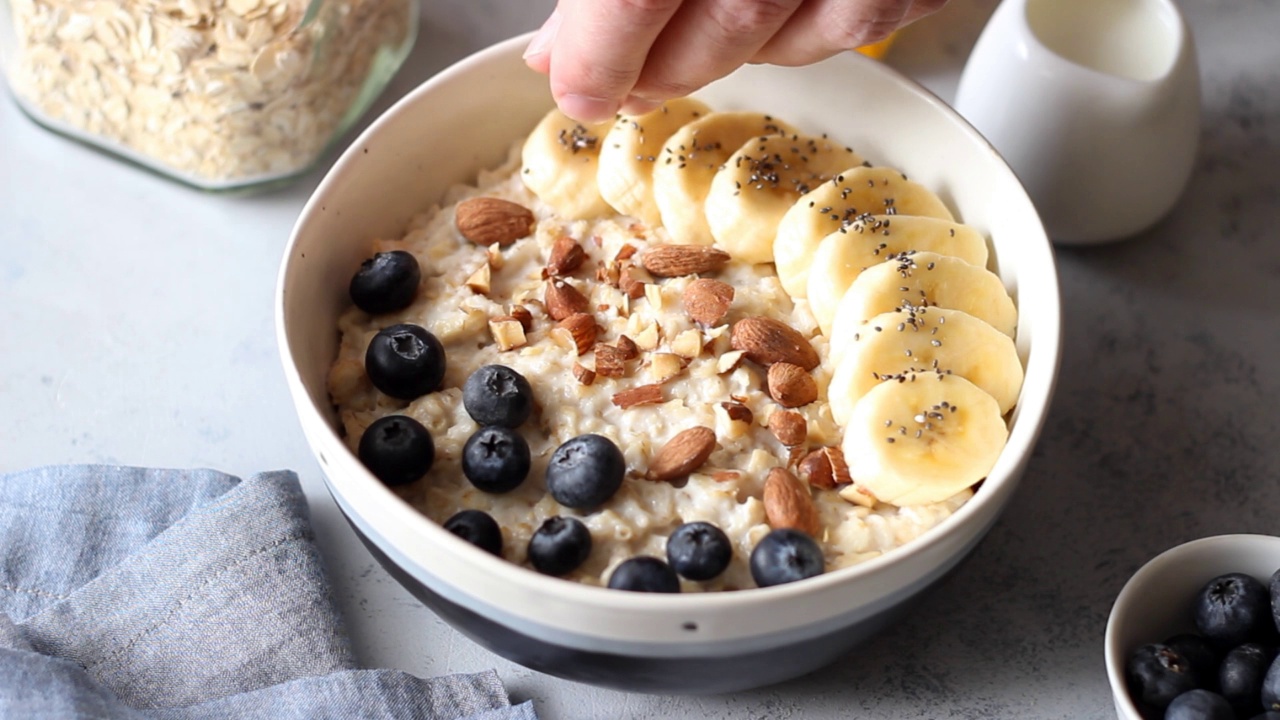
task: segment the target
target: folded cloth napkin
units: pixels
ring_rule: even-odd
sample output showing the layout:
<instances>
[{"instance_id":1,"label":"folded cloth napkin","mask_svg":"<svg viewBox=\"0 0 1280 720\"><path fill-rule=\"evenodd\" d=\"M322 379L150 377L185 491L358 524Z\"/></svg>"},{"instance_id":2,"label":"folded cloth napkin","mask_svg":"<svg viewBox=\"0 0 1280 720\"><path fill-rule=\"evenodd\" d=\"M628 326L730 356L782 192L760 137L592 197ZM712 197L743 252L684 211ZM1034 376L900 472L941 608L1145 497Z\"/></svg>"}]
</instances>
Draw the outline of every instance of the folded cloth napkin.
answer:
<instances>
[{"instance_id":1,"label":"folded cloth napkin","mask_svg":"<svg viewBox=\"0 0 1280 720\"><path fill-rule=\"evenodd\" d=\"M0 718L163 720L337 718L536 720L530 702L513 707L494 671L424 680L399 671L358 669L329 593L299 482L292 472L262 473L243 480L210 470L177 471L105 466L60 466L0 475Z\"/></svg>"}]
</instances>

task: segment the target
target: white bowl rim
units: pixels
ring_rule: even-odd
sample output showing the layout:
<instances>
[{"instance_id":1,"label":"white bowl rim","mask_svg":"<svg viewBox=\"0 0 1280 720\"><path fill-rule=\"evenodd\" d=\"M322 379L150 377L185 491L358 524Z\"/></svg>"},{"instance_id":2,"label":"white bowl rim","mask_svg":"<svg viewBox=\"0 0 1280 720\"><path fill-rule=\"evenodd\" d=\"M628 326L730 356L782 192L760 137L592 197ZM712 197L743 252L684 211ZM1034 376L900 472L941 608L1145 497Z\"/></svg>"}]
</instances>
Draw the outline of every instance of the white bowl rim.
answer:
<instances>
[{"instance_id":1,"label":"white bowl rim","mask_svg":"<svg viewBox=\"0 0 1280 720\"><path fill-rule=\"evenodd\" d=\"M292 396L311 420L329 429L330 449L344 454L360 470L366 491L377 495L387 514L380 521L409 526L436 544L444 543L502 580L566 602L625 612L666 614L687 608L702 613L776 602L870 577L910 556L920 554L949 539L996 494L998 487L1017 481L1017 465L1029 458L1047 417L1056 383L1061 352L1061 318L1060 297L1053 246L1042 232L1023 241L1036 243L1035 261L1044 272L1035 279L1041 291L1052 297L1052 311L1036 319L1034 349L1027 367L1014 425L1006 446L980 492L947 519L923 535L876 558L799 582L741 592L663 594L618 592L546 576L498 558L465 543L430 520L365 471L332 427L324 414L310 402L288 341L284 307L286 278L304 220L316 210L326 190L344 167L358 159L359 149L390 120L442 84L496 57L521 52L533 34L529 33L504 40L461 59L416 87L370 124L345 150L305 204L286 244L277 282L275 313L278 347ZM943 118L980 143L991 158L1021 188L1021 184L998 153L962 116L922 85L878 61L850 52L832 61L864 65L859 71L889 75L904 91L932 107Z\"/></svg>"}]
</instances>

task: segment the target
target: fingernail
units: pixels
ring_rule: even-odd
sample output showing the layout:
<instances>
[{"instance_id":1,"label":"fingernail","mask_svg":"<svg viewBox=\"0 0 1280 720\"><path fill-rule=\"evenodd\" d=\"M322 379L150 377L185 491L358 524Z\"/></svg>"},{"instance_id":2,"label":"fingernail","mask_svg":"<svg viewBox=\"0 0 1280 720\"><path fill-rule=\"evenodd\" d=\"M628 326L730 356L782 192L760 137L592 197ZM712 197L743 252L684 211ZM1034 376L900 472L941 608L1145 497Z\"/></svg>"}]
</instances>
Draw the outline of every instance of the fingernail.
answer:
<instances>
[{"instance_id":1,"label":"fingernail","mask_svg":"<svg viewBox=\"0 0 1280 720\"><path fill-rule=\"evenodd\" d=\"M531 40L522 57L526 59L546 53L554 41L560 25L560 17L557 9L551 14Z\"/></svg>"},{"instance_id":2,"label":"fingernail","mask_svg":"<svg viewBox=\"0 0 1280 720\"><path fill-rule=\"evenodd\" d=\"M600 122L612 118L617 112L620 105L619 101L573 94L567 94L559 99L558 103L562 112L572 118L581 122Z\"/></svg>"},{"instance_id":3,"label":"fingernail","mask_svg":"<svg viewBox=\"0 0 1280 720\"><path fill-rule=\"evenodd\" d=\"M622 110L625 114L638 116L646 114L660 107L662 103L635 96L629 96L622 106Z\"/></svg>"}]
</instances>

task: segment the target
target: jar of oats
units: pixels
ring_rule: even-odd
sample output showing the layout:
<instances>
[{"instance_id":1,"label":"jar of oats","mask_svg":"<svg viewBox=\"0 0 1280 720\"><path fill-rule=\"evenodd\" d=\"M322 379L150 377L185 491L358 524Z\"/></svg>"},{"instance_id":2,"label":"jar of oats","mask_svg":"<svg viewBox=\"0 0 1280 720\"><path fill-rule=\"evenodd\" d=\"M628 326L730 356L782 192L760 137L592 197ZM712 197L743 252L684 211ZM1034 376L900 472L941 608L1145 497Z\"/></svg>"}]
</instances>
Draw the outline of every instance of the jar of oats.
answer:
<instances>
[{"instance_id":1,"label":"jar of oats","mask_svg":"<svg viewBox=\"0 0 1280 720\"><path fill-rule=\"evenodd\" d=\"M37 122L199 188L223 190L280 183L308 170L369 106L407 56L417 32L417 7L414 0L0 0L0 58L11 90L21 108Z\"/></svg>"}]
</instances>

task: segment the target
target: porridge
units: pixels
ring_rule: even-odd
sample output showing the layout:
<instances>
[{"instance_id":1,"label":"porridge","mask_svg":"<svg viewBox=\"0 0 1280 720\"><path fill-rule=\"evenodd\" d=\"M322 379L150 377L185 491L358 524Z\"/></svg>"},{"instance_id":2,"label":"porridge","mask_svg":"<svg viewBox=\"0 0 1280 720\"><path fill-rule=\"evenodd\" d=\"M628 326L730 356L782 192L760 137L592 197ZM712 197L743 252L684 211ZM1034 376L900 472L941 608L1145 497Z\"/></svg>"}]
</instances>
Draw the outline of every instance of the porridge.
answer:
<instances>
[{"instance_id":1,"label":"porridge","mask_svg":"<svg viewBox=\"0 0 1280 720\"><path fill-rule=\"evenodd\" d=\"M734 590L785 582L862 562L910 541L944 520L969 498L1003 446L1007 408L989 394L998 381L1016 394L1022 372L951 372L961 353L985 369L987 355L1006 359L1013 342L981 316L1011 326L1006 302L951 301L956 282L930 281L956 258L964 277L985 271L985 241L898 172L871 166L849 150L756 113L718 113L687 99L646 115L588 128L552 112L502 166L482 173L475 185L454 187L438 206L416 217L401 237L376 240L351 289L356 305L340 318L341 346L328 381L348 443L368 467L429 518L512 562L580 582L639 590ZM798 238L785 264L771 262L773 234L741 230L762 223ZM838 241L861 249L839 252L824 267L807 260ZM795 267L810 273L805 286L822 289L812 300L793 288ZM716 219L689 217L689 206L718 207ZM663 186L663 175L691 168L678 187ZM906 353L883 337L914 335ZM860 272L887 262L890 272ZM853 291L865 302L841 301Z\"/></svg>"}]
</instances>

